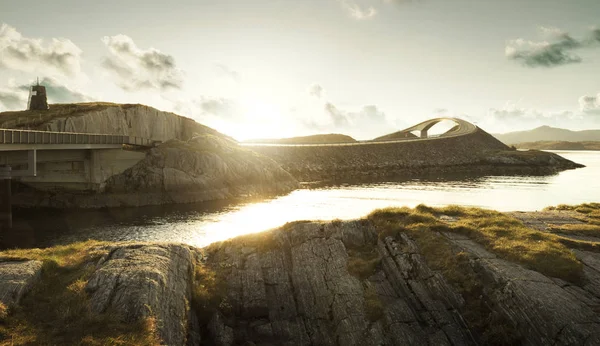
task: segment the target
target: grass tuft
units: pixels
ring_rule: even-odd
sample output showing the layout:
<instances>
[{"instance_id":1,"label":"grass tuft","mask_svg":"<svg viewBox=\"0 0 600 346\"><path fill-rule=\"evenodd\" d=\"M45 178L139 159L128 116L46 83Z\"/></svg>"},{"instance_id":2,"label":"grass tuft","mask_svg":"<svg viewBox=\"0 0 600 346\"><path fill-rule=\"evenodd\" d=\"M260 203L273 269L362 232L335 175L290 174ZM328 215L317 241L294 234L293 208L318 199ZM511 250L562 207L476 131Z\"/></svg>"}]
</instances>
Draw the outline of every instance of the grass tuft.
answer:
<instances>
[{"instance_id":1,"label":"grass tuft","mask_svg":"<svg viewBox=\"0 0 600 346\"><path fill-rule=\"evenodd\" d=\"M364 307L366 316L369 321L374 322L379 320L384 316L384 311L383 304L376 292L373 288L369 286L369 287L365 288L364 293Z\"/></svg>"},{"instance_id":2,"label":"grass tuft","mask_svg":"<svg viewBox=\"0 0 600 346\"><path fill-rule=\"evenodd\" d=\"M425 254L434 243L431 251L435 252L439 245L437 232L442 231L460 233L465 235L482 245L489 251L505 259L519 263L529 268L548 276L560 278L573 283L580 283L583 278L583 269L580 263L559 237L526 227L522 222L514 218L498 212L476 208L464 208L456 206L450 206L442 208L434 208L421 206L413 210L406 208L390 208L376 211L370 214L367 218L373 221L381 233L388 235L408 231L410 236L417 237L417 242ZM458 217L457 221L449 225L437 220L438 215L446 215ZM432 258L434 262L439 260Z\"/></svg>"},{"instance_id":3,"label":"grass tuft","mask_svg":"<svg viewBox=\"0 0 600 346\"><path fill-rule=\"evenodd\" d=\"M39 260L43 262L41 279L24 298L19 306L2 320L0 327L0 342L12 345L140 345L159 345L160 341L157 335L155 321L149 319L135 323L125 323L121 316L113 311L95 315L91 310L88 297L84 289L88 279L93 272L98 259L107 252L105 244L94 241L85 242L43 249L10 250L0 253L0 258L4 260Z\"/></svg>"},{"instance_id":4,"label":"grass tuft","mask_svg":"<svg viewBox=\"0 0 600 346\"><path fill-rule=\"evenodd\" d=\"M362 280L366 279L376 272L381 262L381 258L375 246L368 245L358 249L347 249L348 253L347 269L350 274Z\"/></svg>"}]
</instances>

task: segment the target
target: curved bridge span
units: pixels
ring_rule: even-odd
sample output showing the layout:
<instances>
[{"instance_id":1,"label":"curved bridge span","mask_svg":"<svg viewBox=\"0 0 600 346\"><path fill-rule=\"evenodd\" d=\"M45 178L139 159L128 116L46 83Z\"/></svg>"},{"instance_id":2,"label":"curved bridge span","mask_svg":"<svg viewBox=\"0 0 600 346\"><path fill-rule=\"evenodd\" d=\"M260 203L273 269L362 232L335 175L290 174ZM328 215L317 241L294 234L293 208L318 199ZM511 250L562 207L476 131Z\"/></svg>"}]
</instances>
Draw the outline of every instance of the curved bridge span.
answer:
<instances>
[{"instance_id":1,"label":"curved bridge span","mask_svg":"<svg viewBox=\"0 0 600 346\"><path fill-rule=\"evenodd\" d=\"M241 143L241 145L248 147L255 147L266 146L277 147L284 146L288 147L301 146L310 146L314 147L325 146L350 146L363 145L386 144L413 141L435 140L437 139L462 136L474 133L479 129L476 125L459 118L445 117L440 118L433 118L392 134L372 140L352 142L336 143L300 144L259 143ZM443 121L452 121L457 125L441 135L429 136L428 131L434 126ZM419 132L420 136L413 135L413 132Z\"/></svg>"},{"instance_id":2,"label":"curved bridge span","mask_svg":"<svg viewBox=\"0 0 600 346\"><path fill-rule=\"evenodd\" d=\"M435 118L383 137L370 141L323 144L244 144L247 148L273 159L300 181L319 181L360 178L367 176L386 176L404 173L417 173L426 170L440 172L462 166L462 167L485 164L487 152L497 150L509 150L507 146L477 126L458 118ZM435 125L445 120L451 120L457 125L441 135L429 136L428 131Z\"/></svg>"}]
</instances>

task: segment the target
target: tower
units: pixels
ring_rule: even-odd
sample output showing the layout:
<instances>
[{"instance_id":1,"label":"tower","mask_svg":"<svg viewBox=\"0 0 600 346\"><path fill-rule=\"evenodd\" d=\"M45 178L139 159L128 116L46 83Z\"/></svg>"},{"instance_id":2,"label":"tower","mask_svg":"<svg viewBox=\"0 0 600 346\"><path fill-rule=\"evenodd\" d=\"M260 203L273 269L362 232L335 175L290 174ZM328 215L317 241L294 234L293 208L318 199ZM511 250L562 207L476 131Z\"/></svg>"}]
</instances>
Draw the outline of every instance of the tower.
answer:
<instances>
[{"instance_id":1,"label":"tower","mask_svg":"<svg viewBox=\"0 0 600 346\"><path fill-rule=\"evenodd\" d=\"M27 110L45 110L49 109L47 101L46 88L39 84L39 78L36 85L30 87L30 90Z\"/></svg>"}]
</instances>

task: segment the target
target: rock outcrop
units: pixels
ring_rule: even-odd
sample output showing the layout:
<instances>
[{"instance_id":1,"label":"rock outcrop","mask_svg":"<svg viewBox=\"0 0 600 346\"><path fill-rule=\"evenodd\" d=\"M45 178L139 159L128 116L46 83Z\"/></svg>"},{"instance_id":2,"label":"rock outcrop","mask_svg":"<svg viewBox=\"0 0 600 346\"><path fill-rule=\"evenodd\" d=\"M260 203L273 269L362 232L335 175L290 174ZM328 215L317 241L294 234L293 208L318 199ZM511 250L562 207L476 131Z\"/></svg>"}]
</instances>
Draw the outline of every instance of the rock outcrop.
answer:
<instances>
[{"instance_id":1,"label":"rock outcrop","mask_svg":"<svg viewBox=\"0 0 600 346\"><path fill-rule=\"evenodd\" d=\"M94 190L73 189L68 182L70 172L61 172L67 182L58 181L50 188L36 188L36 180L16 189L13 199L15 205L27 207L76 208L92 208L151 205L200 202L238 197L281 194L299 187L297 181L272 160L240 146L232 139L191 119L142 105L123 105L103 103L86 104L54 105L46 112L9 112L0 114L0 127L21 128L49 131L118 134L141 137L163 142L156 147L146 150L146 155L136 164L126 161L128 169L122 168L117 175L111 167L101 167L112 163L99 160L90 163L86 154L82 161L64 163L68 167L73 164L90 171L77 173L85 182L88 176L97 176L101 172L101 181L94 182ZM54 174L40 169L37 177L44 182L44 174Z\"/></svg>"},{"instance_id":2,"label":"rock outcrop","mask_svg":"<svg viewBox=\"0 0 600 346\"><path fill-rule=\"evenodd\" d=\"M297 181L272 160L241 147L233 141L225 138L208 135L202 135L185 142L173 140L149 151L145 159L121 174L112 177L106 182L104 194L96 197L106 197L114 205L140 205L178 203L186 203L235 197L286 193L298 187Z\"/></svg>"},{"instance_id":3,"label":"rock outcrop","mask_svg":"<svg viewBox=\"0 0 600 346\"><path fill-rule=\"evenodd\" d=\"M368 222L296 223L274 231L266 246L264 240L259 243L247 237L214 246L209 256L208 264L225 271L227 309L221 309L214 314L205 337L218 345L232 345L246 340L263 345L462 345L496 342L528 344L591 345L600 343L600 293L589 284L582 287L552 278L499 258L465 236L444 235L457 251L468 255L468 266L475 272L482 288L478 297L463 297L440 272L431 269L420 253L419 246L406 233L397 237L377 237ZM382 263L366 278L355 277L347 269L355 249L375 248ZM594 283L599 274L599 255L587 251L576 251L579 260L591 263L586 267L586 279ZM479 318L483 324L483 334L504 333L504 340L482 335L482 326L478 329L471 325ZM490 311L484 314L473 307L483 306Z\"/></svg>"},{"instance_id":4,"label":"rock outcrop","mask_svg":"<svg viewBox=\"0 0 600 346\"><path fill-rule=\"evenodd\" d=\"M116 311L121 314L126 321L133 322L149 317L156 317L159 335L166 345L184 345L187 339L191 319L189 310L192 288L194 263L196 259L195 252L187 246L172 244L139 244L132 244L115 246L109 249L108 255L102 258L95 271L87 283L86 290L89 294L91 309L97 313Z\"/></svg>"},{"instance_id":5,"label":"rock outcrop","mask_svg":"<svg viewBox=\"0 0 600 346\"><path fill-rule=\"evenodd\" d=\"M191 119L173 113L161 111L148 106L137 104L88 103L80 104L64 104L50 105L50 110L46 111L0 112L0 128L11 128L47 131L89 133L124 135L134 136L161 141L167 141L172 139L187 140L191 138L196 134L205 134L222 135L213 129L198 123Z\"/></svg>"},{"instance_id":6,"label":"rock outcrop","mask_svg":"<svg viewBox=\"0 0 600 346\"><path fill-rule=\"evenodd\" d=\"M84 289L93 313L115 312L129 324L153 316L157 322L157 332L164 343L168 345L427 345L519 344L526 345L598 345L600 341L600 254L593 250L571 249L584 268L582 281L570 282L543 274L502 258L468 236L442 228L431 231L451 249L451 255L461 259L451 279L446 271L434 268L418 236L404 229L385 234L371 218L353 221L315 222L295 222L271 231L236 238L199 250L183 244L135 243L100 245L87 251L101 254L101 258L85 265L92 270ZM14 306L39 273L41 262L0 262L0 290L4 304ZM531 224L543 231L546 220L556 220L556 214L544 213ZM445 216L437 219L445 223L457 222L456 218ZM522 214L526 224L533 214ZM448 256L440 247L439 256Z\"/></svg>"},{"instance_id":7,"label":"rock outcrop","mask_svg":"<svg viewBox=\"0 0 600 346\"><path fill-rule=\"evenodd\" d=\"M379 142L339 145L307 146L251 146L253 150L273 159L296 178L303 182L326 181L345 181L355 179L409 175L419 175L427 173L466 172L475 172L500 174L521 173L533 173L546 174L582 166L552 153L536 151L522 152L511 149L478 127L474 132L454 137L443 137L426 140L419 140L395 142Z\"/></svg>"},{"instance_id":8,"label":"rock outcrop","mask_svg":"<svg viewBox=\"0 0 600 346\"><path fill-rule=\"evenodd\" d=\"M17 306L22 298L32 287L40 277L42 268L42 262L34 260L16 261L18 260L0 261L0 302L10 308Z\"/></svg>"}]
</instances>

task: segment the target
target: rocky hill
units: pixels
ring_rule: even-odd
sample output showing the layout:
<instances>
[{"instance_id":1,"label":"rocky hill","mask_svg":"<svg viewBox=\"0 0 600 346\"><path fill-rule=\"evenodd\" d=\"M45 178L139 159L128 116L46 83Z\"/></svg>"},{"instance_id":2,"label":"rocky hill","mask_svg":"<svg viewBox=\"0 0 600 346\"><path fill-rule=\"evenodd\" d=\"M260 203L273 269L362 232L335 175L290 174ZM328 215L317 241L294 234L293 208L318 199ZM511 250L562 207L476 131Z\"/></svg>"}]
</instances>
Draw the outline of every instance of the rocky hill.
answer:
<instances>
[{"instance_id":1,"label":"rocky hill","mask_svg":"<svg viewBox=\"0 0 600 346\"><path fill-rule=\"evenodd\" d=\"M318 134L316 135L277 139L256 139L244 141L246 143L276 144L315 144L338 143L349 143L356 142L356 140L349 136L341 134Z\"/></svg>"},{"instance_id":2,"label":"rocky hill","mask_svg":"<svg viewBox=\"0 0 600 346\"><path fill-rule=\"evenodd\" d=\"M561 157L555 154L537 151L524 152L513 150L480 128L476 128L474 132L459 136L397 142L375 142L335 145L307 146L250 146L253 150L276 161L297 179L303 182L328 181L346 181L354 179L375 178L404 175L421 175L427 173L443 174L449 172L479 172L487 174L546 174L582 166Z\"/></svg>"},{"instance_id":3,"label":"rocky hill","mask_svg":"<svg viewBox=\"0 0 600 346\"><path fill-rule=\"evenodd\" d=\"M123 243L119 244L83 243L41 250L13 250L0 252L0 340L17 344L102 344L113 343L144 345L237 345L241 344L272 345L599 345L600 341L600 204L596 203L573 207L563 206L536 213L503 213L451 206L437 209L424 206L380 210L359 221L295 222L271 231L240 237L201 249L178 244Z\"/></svg>"},{"instance_id":4,"label":"rocky hill","mask_svg":"<svg viewBox=\"0 0 600 346\"><path fill-rule=\"evenodd\" d=\"M513 144L526 142L549 141L566 141L570 142L587 141L600 141L600 130L593 130L575 131L547 126L542 126L531 130L511 132L502 134L494 134L494 136L506 144L510 145Z\"/></svg>"},{"instance_id":5,"label":"rocky hill","mask_svg":"<svg viewBox=\"0 0 600 346\"><path fill-rule=\"evenodd\" d=\"M142 154L138 163L120 173L108 177L100 185L99 191L76 191L63 187L47 190L36 189L35 184L16 187L13 199L14 205L30 207L79 208L96 208L197 202L236 197L286 193L298 187L297 181L272 160L240 146L237 142L213 129L198 123L191 119L142 105L98 103L51 105L49 111L0 112L0 128L32 129L46 131L115 134L135 136L163 142L156 147L145 150L145 158Z\"/></svg>"},{"instance_id":6,"label":"rocky hill","mask_svg":"<svg viewBox=\"0 0 600 346\"><path fill-rule=\"evenodd\" d=\"M188 140L197 134L209 134L220 136L225 136L213 129L198 123L191 119L173 113L161 111L151 107L139 104L129 104L97 103L61 104L51 104L49 111L26 111L4 112L0 113L0 128L28 129L32 130L127 135L162 141L166 141L171 139Z\"/></svg>"},{"instance_id":7,"label":"rocky hill","mask_svg":"<svg viewBox=\"0 0 600 346\"><path fill-rule=\"evenodd\" d=\"M550 150L600 150L600 141L583 141L579 142L559 141L540 141L536 142L529 142L517 143L513 145L520 149Z\"/></svg>"}]
</instances>

